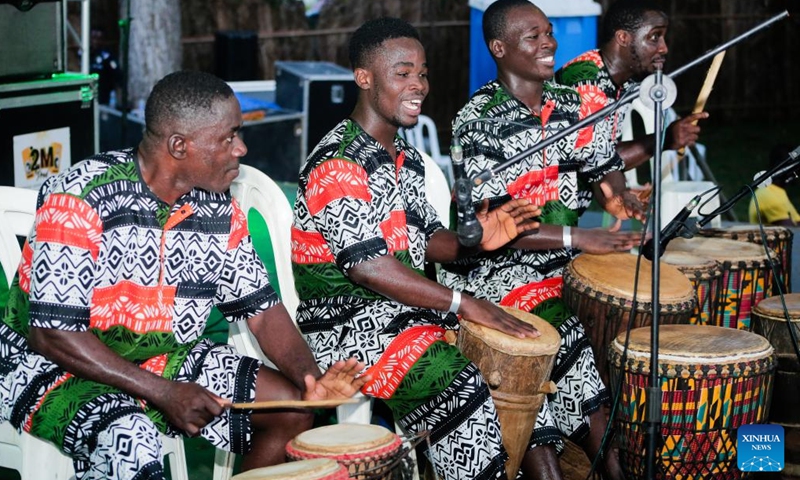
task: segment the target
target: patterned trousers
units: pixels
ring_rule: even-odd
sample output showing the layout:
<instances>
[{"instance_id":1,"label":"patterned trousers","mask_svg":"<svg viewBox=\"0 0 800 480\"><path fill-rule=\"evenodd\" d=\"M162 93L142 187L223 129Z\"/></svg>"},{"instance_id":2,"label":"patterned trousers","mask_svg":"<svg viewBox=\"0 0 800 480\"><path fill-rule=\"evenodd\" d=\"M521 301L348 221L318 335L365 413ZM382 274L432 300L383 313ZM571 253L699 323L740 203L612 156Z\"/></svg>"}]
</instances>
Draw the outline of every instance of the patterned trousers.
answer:
<instances>
[{"instance_id":1,"label":"patterned trousers","mask_svg":"<svg viewBox=\"0 0 800 480\"><path fill-rule=\"evenodd\" d=\"M161 413L147 406L140 400L106 386L74 377L52 390L66 386L74 393L83 395L70 397L65 389L47 412L38 412L33 419L45 423L67 423L57 429L63 431L63 451L72 457L78 480L117 478L139 480L164 478L161 448L161 432L174 436L181 434L168 423ZM216 345L205 339L191 349L173 380L197 383L216 395L238 402L251 402L255 397L255 384L259 361L235 353L228 345ZM249 412L228 409L201 430L201 435L216 447L240 453L250 450L251 429ZM77 412L71 418L60 415L73 411Z\"/></svg>"}]
</instances>

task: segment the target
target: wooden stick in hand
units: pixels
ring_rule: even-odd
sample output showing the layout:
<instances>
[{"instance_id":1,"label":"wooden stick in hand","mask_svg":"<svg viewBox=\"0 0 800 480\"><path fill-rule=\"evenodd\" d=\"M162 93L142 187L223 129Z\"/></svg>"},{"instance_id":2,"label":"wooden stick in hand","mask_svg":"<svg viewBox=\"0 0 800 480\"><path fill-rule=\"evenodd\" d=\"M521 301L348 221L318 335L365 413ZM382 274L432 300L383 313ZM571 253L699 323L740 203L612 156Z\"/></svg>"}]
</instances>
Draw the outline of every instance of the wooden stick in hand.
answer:
<instances>
[{"instance_id":1,"label":"wooden stick in hand","mask_svg":"<svg viewBox=\"0 0 800 480\"><path fill-rule=\"evenodd\" d=\"M708 98L713 88L714 83L725 55L725 51L723 51L714 56L708 71L703 85L702 86L694 107L692 113L699 113L703 111ZM679 157L682 158L685 153L685 147L682 147L678 152ZM696 119L693 123L693 124L697 124Z\"/></svg>"},{"instance_id":2,"label":"wooden stick in hand","mask_svg":"<svg viewBox=\"0 0 800 480\"><path fill-rule=\"evenodd\" d=\"M233 403L226 405L229 409L272 409L295 408L310 408L335 407L344 404L358 403L360 399L351 398L346 399L314 400L313 401L293 400L284 400L240 403Z\"/></svg>"}]
</instances>

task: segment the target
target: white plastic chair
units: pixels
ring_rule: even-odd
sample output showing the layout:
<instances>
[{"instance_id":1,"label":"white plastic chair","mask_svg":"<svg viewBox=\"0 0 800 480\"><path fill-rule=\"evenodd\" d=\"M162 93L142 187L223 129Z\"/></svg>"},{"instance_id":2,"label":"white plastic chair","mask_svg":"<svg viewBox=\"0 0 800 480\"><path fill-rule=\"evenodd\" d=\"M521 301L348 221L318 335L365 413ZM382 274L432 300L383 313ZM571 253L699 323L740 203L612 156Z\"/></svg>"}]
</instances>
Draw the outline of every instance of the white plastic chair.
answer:
<instances>
[{"instance_id":1,"label":"white plastic chair","mask_svg":"<svg viewBox=\"0 0 800 480\"><path fill-rule=\"evenodd\" d=\"M439 215L441 223L447 228L450 220L451 190L450 186L443 172L432 158L424 152L420 151L425 167L425 182L426 196L428 200L433 206Z\"/></svg>"},{"instance_id":2,"label":"white plastic chair","mask_svg":"<svg viewBox=\"0 0 800 480\"><path fill-rule=\"evenodd\" d=\"M401 129L400 134L413 146L421 152L427 153L444 173L448 182L452 185L453 181L453 174L451 161L449 155L443 155L439 145L437 129L433 119L425 115L419 115L417 124L413 127L409 129Z\"/></svg>"},{"instance_id":3,"label":"white plastic chair","mask_svg":"<svg viewBox=\"0 0 800 480\"><path fill-rule=\"evenodd\" d=\"M252 207L259 212L267 224L270 238L282 301L293 321L299 301L295 289L291 261L291 230L293 211L281 188L263 172L251 166L240 164L239 175L230 187L231 193L246 214ZM276 366L263 353L256 340L244 322L229 323L229 342L239 353L258 359L267 365ZM231 478L236 455L221 449L216 449L213 476L213 480L227 480Z\"/></svg>"},{"instance_id":4,"label":"white plastic chair","mask_svg":"<svg viewBox=\"0 0 800 480\"><path fill-rule=\"evenodd\" d=\"M39 480L63 480L75 478L72 459L59 450L55 445L24 432L19 433L6 421L0 424L0 466L18 471L22 479ZM0 186L0 259L7 280L10 284L16 272L21 256L21 252L18 237L27 237L33 226L35 215L37 194L35 190L14 187ZM189 480L184 447L182 439L162 435L162 453L170 459L170 470L173 480Z\"/></svg>"}]
</instances>

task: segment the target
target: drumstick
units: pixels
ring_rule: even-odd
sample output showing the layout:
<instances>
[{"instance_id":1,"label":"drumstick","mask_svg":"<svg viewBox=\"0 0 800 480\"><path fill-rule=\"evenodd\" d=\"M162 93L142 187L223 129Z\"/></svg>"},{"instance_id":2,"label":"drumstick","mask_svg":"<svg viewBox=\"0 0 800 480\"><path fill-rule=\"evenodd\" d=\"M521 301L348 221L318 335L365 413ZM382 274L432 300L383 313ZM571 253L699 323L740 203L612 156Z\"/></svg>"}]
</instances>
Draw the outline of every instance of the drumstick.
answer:
<instances>
[{"instance_id":1,"label":"drumstick","mask_svg":"<svg viewBox=\"0 0 800 480\"><path fill-rule=\"evenodd\" d=\"M693 114L702 112L713 87L716 78L725 55L725 51L722 51L714 57L708 71L692 112ZM678 163L682 160L685 154L685 147L681 147L678 151ZM697 119L691 123L695 126L697 123Z\"/></svg>"},{"instance_id":2,"label":"drumstick","mask_svg":"<svg viewBox=\"0 0 800 480\"><path fill-rule=\"evenodd\" d=\"M335 407L344 404L351 404L358 403L360 399L351 398L346 399L316 400L311 401L293 400L284 400L237 403L232 403L226 406L232 409L270 409L293 408Z\"/></svg>"}]
</instances>

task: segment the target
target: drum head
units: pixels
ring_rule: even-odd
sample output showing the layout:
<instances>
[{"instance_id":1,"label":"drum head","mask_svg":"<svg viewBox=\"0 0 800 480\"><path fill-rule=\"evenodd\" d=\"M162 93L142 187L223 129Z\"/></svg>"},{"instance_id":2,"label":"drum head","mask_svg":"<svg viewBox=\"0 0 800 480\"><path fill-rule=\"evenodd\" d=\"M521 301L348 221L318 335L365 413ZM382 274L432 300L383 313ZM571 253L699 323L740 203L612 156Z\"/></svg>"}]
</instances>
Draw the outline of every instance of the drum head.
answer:
<instances>
[{"instance_id":1,"label":"drum head","mask_svg":"<svg viewBox=\"0 0 800 480\"><path fill-rule=\"evenodd\" d=\"M584 285L590 287L596 291L619 298L632 299L636 274L637 255L625 253L617 253L602 255L596 255L583 253L573 259L569 266L570 273ZM694 297L694 290L688 278L676 268L661 261L660 270L660 282L659 303L668 304L692 302ZM644 302L652 302L652 265L650 261L642 258L639 270L637 301Z\"/></svg>"},{"instance_id":2,"label":"drum head","mask_svg":"<svg viewBox=\"0 0 800 480\"><path fill-rule=\"evenodd\" d=\"M775 321L785 321L783 306L779 296L772 296L761 301L753 308L752 312ZM792 322L800 321L800 293L793 293L784 295L785 302L789 313L789 317Z\"/></svg>"},{"instance_id":3,"label":"drum head","mask_svg":"<svg viewBox=\"0 0 800 480\"><path fill-rule=\"evenodd\" d=\"M288 462L283 464L255 469L244 472L231 477L231 480L312 480L330 478L335 474L339 472L343 472L344 478L348 477L346 468L332 459L325 458L312 459Z\"/></svg>"},{"instance_id":4,"label":"drum head","mask_svg":"<svg viewBox=\"0 0 800 480\"><path fill-rule=\"evenodd\" d=\"M323 455L355 454L369 452L390 446L399 440L397 435L385 428L377 425L372 425L344 423L311 429L296 436L290 443L295 450Z\"/></svg>"},{"instance_id":5,"label":"drum head","mask_svg":"<svg viewBox=\"0 0 800 480\"><path fill-rule=\"evenodd\" d=\"M514 308L500 307L507 312L522 321L531 324L542 334L538 337L521 339L467 320L463 319L460 327L468 331L474 336L479 338L494 350L517 356L531 356L554 355L559 349L561 339L556 329L546 321L535 315Z\"/></svg>"},{"instance_id":6,"label":"drum head","mask_svg":"<svg viewBox=\"0 0 800 480\"><path fill-rule=\"evenodd\" d=\"M736 225L731 227L706 229L698 231L701 235L709 237L729 238L734 240L761 243L761 232L757 225ZM772 237L777 238L787 237L792 233L789 228L780 226L764 226L764 231L768 240Z\"/></svg>"},{"instance_id":7,"label":"drum head","mask_svg":"<svg viewBox=\"0 0 800 480\"><path fill-rule=\"evenodd\" d=\"M659 363L689 364L696 365L700 364L717 365L735 362L761 359L772 355L773 350L769 342L762 336L746 331L722 327L693 325L662 325L659 329ZM631 331L628 353L628 358L646 359L649 363L651 327L642 327ZM612 348L619 356L623 350L626 332L621 332L612 343Z\"/></svg>"},{"instance_id":8,"label":"drum head","mask_svg":"<svg viewBox=\"0 0 800 480\"><path fill-rule=\"evenodd\" d=\"M667 251L661 256L661 261L673 266L674 266L680 270L688 269L697 270L708 270L712 269L718 265L717 261L711 258L706 258L698 256L688 252L678 251Z\"/></svg>"},{"instance_id":9,"label":"drum head","mask_svg":"<svg viewBox=\"0 0 800 480\"><path fill-rule=\"evenodd\" d=\"M706 238L696 237L691 239L677 238L672 240L667 247L667 252L674 251L686 252L697 256L714 259L720 262L745 262L766 263L767 259L763 246L755 244L719 238ZM774 254L770 255L774 258Z\"/></svg>"}]
</instances>

